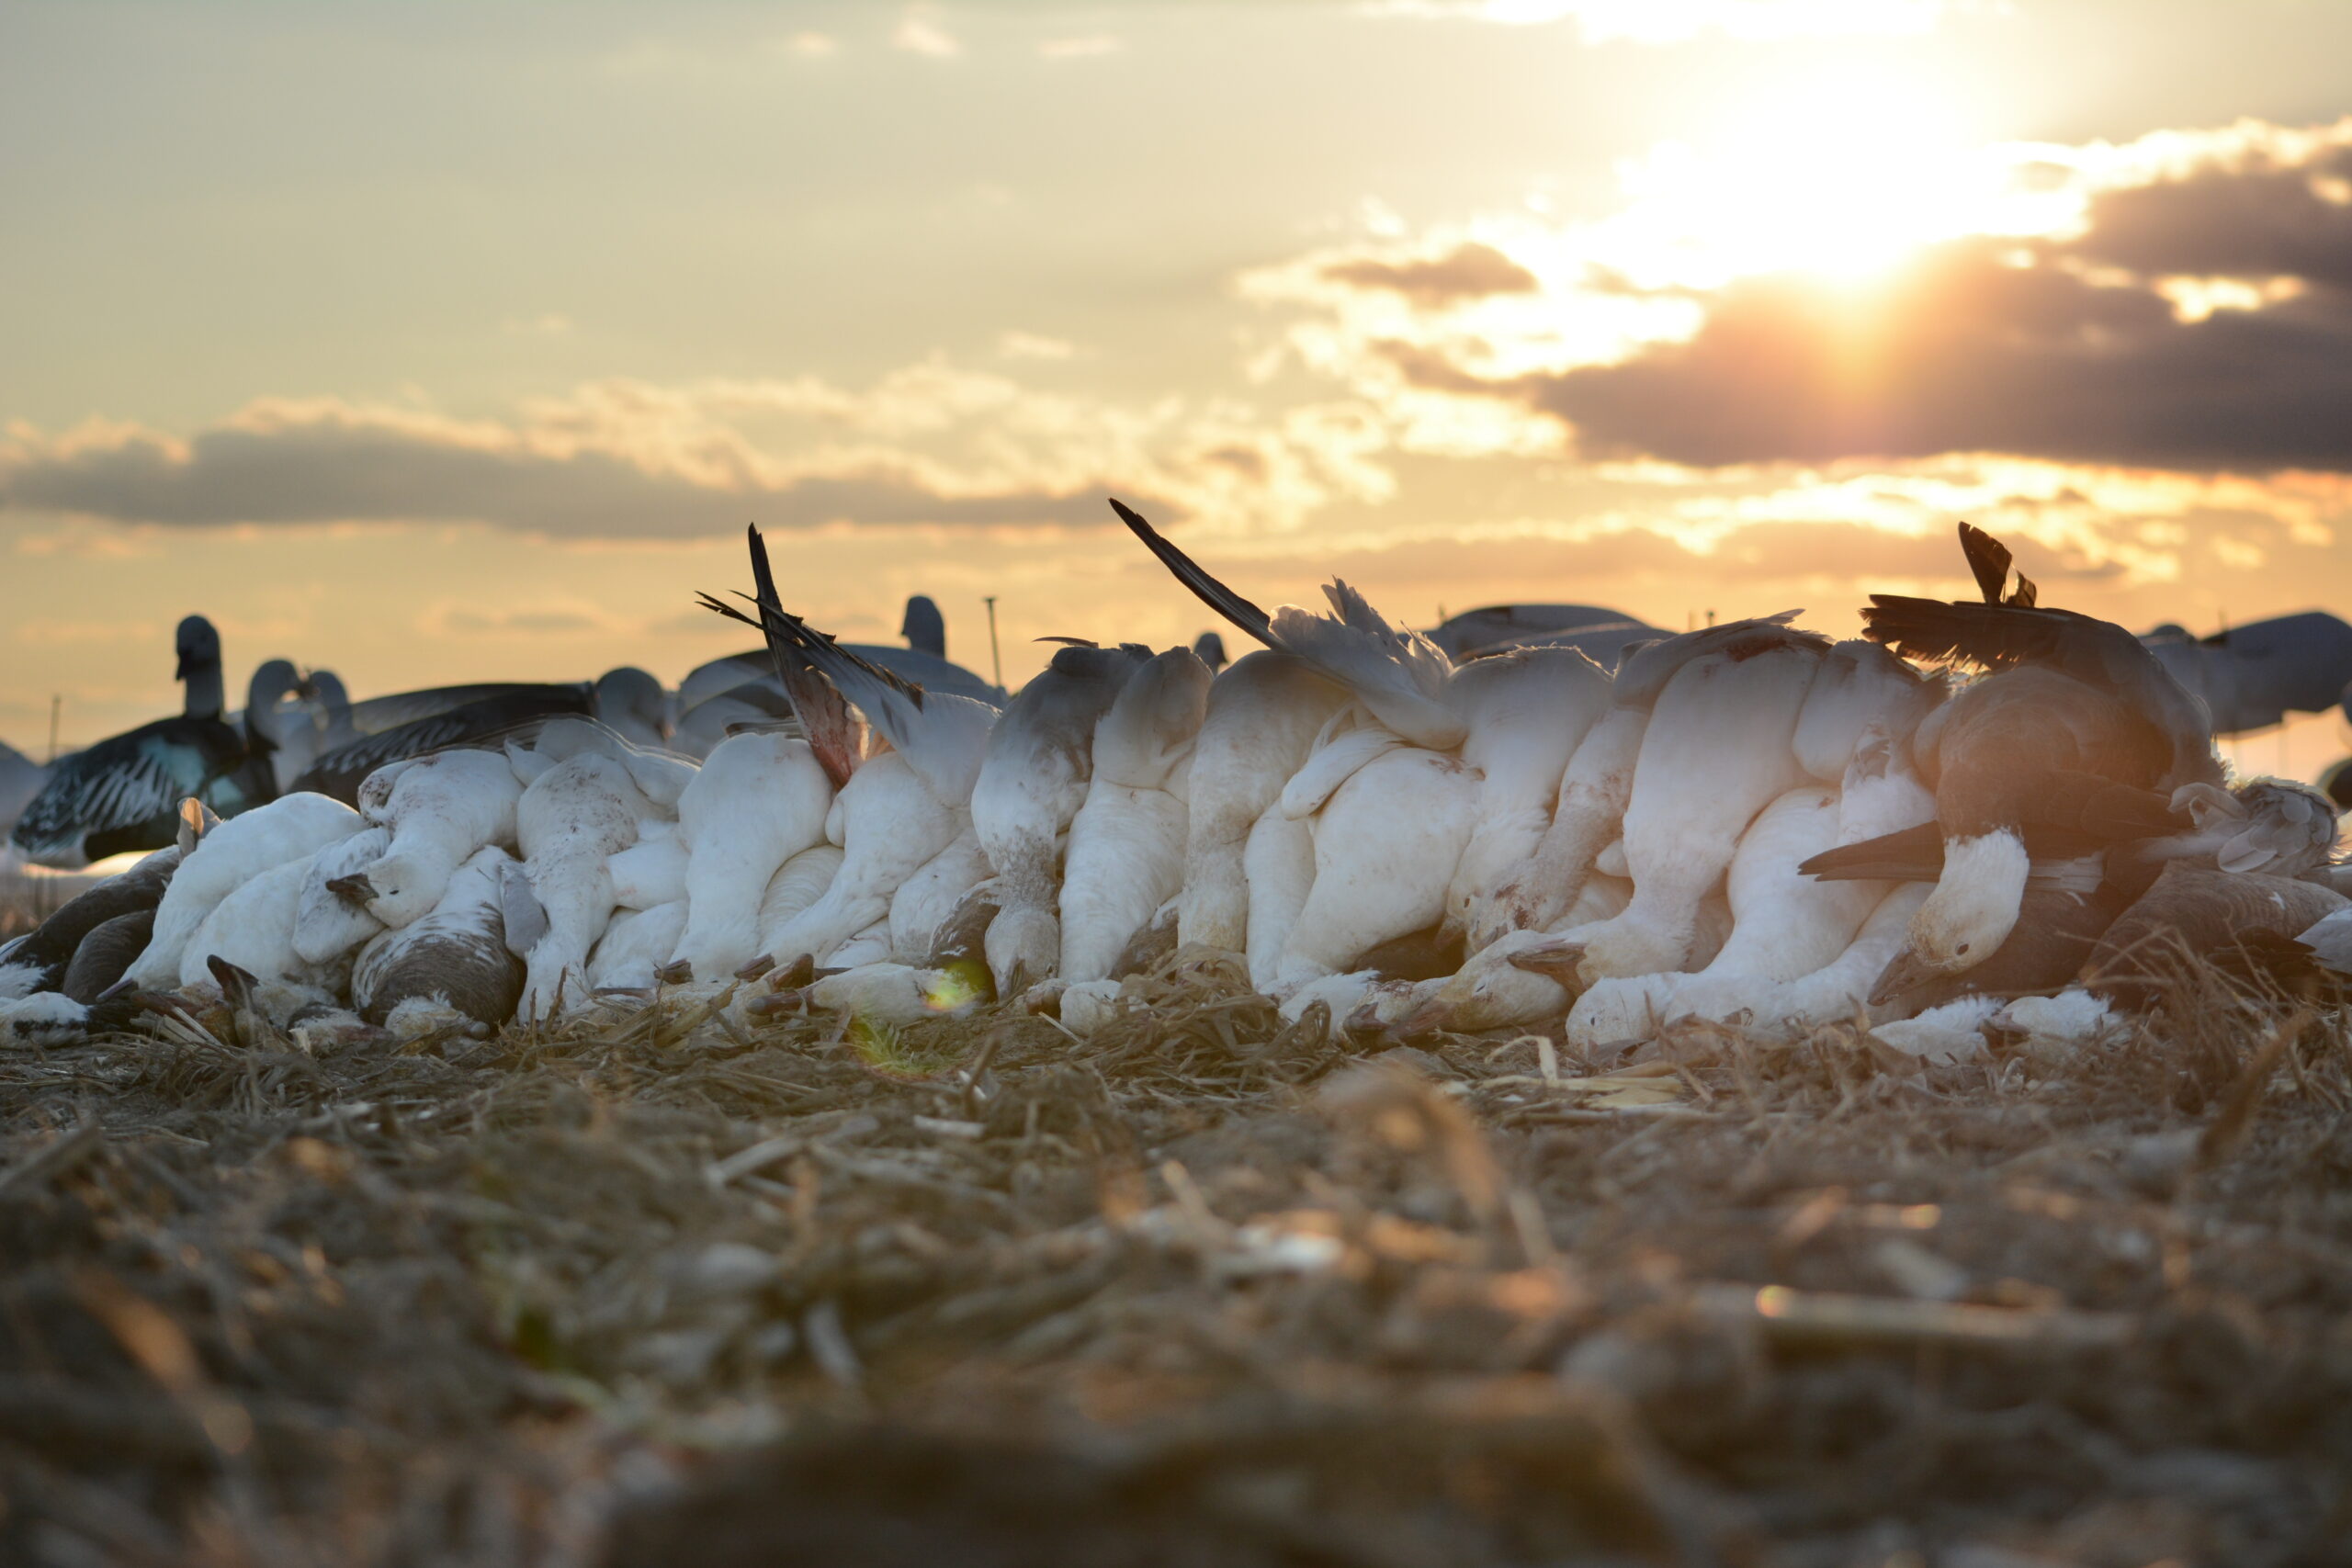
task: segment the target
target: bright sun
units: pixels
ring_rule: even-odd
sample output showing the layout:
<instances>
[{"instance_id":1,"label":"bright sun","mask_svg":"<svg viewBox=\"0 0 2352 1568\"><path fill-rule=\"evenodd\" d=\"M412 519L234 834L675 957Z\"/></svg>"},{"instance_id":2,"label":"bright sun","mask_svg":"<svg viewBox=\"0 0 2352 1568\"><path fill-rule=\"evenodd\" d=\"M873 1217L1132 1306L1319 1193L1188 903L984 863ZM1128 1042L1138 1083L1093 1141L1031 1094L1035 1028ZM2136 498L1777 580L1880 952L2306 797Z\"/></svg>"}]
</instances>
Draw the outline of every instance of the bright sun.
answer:
<instances>
[{"instance_id":1,"label":"bright sun","mask_svg":"<svg viewBox=\"0 0 2352 1568\"><path fill-rule=\"evenodd\" d=\"M1792 269L1855 281L1878 274L1927 243L1969 232L2018 232L2034 226L2016 208L2008 161L1970 142L1948 100L1929 85L1843 72L1724 111L1713 132L1690 142L1667 143L1624 173L1639 227L1676 280L1706 288L1734 276Z\"/></svg>"}]
</instances>

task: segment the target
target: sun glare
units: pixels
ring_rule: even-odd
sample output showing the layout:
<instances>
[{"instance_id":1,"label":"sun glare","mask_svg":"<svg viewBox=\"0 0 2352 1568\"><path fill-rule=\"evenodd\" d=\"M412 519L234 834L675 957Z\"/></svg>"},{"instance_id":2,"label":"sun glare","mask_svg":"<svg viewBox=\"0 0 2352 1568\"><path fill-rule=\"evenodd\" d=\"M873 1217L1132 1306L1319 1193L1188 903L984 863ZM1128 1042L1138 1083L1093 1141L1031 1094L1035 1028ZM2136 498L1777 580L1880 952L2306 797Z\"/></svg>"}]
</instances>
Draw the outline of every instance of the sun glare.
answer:
<instances>
[{"instance_id":1,"label":"sun glare","mask_svg":"<svg viewBox=\"0 0 2352 1568\"><path fill-rule=\"evenodd\" d=\"M1667 143L1623 172L1628 192L1676 282L1711 288L1735 276L1792 269L1854 282L1876 276L1925 245L1964 233L2020 233L2044 231L2052 220L2013 179L2014 160L1970 140L1948 96L1932 84L1855 71L1785 86L1772 97L1725 109L1711 132L1691 141Z\"/></svg>"}]
</instances>

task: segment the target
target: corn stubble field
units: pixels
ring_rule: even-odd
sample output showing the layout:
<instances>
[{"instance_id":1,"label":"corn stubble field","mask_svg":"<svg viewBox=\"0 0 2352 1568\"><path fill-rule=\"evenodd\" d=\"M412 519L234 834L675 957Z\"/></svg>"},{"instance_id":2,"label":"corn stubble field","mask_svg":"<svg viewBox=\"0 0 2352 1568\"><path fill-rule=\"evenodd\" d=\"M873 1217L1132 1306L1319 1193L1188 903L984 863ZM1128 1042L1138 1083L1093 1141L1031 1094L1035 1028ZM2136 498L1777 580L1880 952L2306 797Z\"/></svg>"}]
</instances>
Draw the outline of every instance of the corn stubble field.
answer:
<instances>
[{"instance_id":1,"label":"corn stubble field","mask_svg":"<svg viewBox=\"0 0 2352 1568\"><path fill-rule=\"evenodd\" d=\"M624 1002L563 1028L314 1058L232 1021L0 1060L0 1562L46 1564L1297 1564L1671 1563L1954 1568L2341 1563L2352 1533L2352 1072L2335 1011L2246 1004L2213 975L2187 975L2155 1027L2062 1053L2021 1043L1975 1065L1920 1066L1835 1031L1783 1050L1710 1029L1611 1063L1580 1060L1534 1038L1435 1036L1401 1048L1337 1037L1317 1013L1290 1028L1219 962L1180 952L1086 1044L1043 1018L990 1013L892 1032L787 1013L747 1035L679 1001Z\"/></svg>"}]
</instances>

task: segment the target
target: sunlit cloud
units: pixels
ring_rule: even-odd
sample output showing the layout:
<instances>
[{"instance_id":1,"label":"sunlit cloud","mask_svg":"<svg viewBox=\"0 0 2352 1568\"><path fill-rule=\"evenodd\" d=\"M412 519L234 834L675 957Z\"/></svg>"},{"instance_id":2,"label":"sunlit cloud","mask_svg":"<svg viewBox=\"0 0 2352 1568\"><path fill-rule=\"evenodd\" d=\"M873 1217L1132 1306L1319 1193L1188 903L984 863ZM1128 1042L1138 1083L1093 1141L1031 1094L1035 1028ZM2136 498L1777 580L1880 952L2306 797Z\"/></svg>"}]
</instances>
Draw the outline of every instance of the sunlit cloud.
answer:
<instances>
[{"instance_id":1,"label":"sunlit cloud","mask_svg":"<svg viewBox=\"0 0 2352 1568\"><path fill-rule=\"evenodd\" d=\"M2352 159L2352 121L2301 130L2247 124L2079 147L2006 146L1943 155L1932 135L1869 151L1803 155L1811 130L1715 162L1670 147L1627 169L1624 209L1597 221L1550 222L1519 210L1396 239L1321 251L1242 276L1244 297L1295 309L1278 352L1382 409L1405 449L1528 453L1544 446L1513 417L1484 421L1466 411L1484 400L1553 417L1589 460L1647 454L1704 467L1994 451L2063 461L2193 470L2352 470L2352 427L2331 412L2352 404L2352 199L2335 199ZM1444 287L1464 256L1512 288ZM1898 200L1908 167L1921 188Z\"/></svg>"}]
</instances>

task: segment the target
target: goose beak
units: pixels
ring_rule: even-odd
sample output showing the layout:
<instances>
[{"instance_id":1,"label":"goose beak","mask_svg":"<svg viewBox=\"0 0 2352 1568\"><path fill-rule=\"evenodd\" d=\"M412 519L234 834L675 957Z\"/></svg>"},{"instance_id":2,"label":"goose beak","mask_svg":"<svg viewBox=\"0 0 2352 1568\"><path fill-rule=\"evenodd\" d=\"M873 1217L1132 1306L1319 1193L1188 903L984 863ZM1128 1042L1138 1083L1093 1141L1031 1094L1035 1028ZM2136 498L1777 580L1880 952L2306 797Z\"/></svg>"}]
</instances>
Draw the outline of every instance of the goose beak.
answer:
<instances>
[{"instance_id":1,"label":"goose beak","mask_svg":"<svg viewBox=\"0 0 2352 1568\"><path fill-rule=\"evenodd\" d=\"M1562 942L1510 954L1507 961L1514 967L1549 978L1571 990L1578 985L1577 970L1587 950L1583 942Z\"/></svg>"},{"instance_id":2,"label":"goose beak","mask_svg":"<svg viewBox=\"0 0 2352 1568\"><path fill-rule=\"evenodd\" d=\"M756 980L766 974L775 966L775 961L771 955L760 954L733 972L736 978L745 981Z\"/></svg>"},{"instance_id":3,"label":"goose beak","mask_svg":"<svg viewBox=\"0 0 2352 1568\"><path fill-rule=\"evenodd\" d=\"M1869 997L1870 1005L1875 1008L1888 1005L1937 976L1939 972L1920 958L1914 948L1906 945L1883 970Z\"/></svg>"},{"instance_id":4,"label":"goose beak","mask_svg":"<svg viewBox=\"0 0 2352 1568\"><path fill-rule=\"evenodd\" d=\"M207 958L208 967L228 1003L233 1009L241 1009L251 1005L253 990L257 983L254 975L213 953Z\"/></svg>"},{"instance_id":5,"label":"goose beak","mask_svg":"<svg viewBox=\"0 0 2352 1568\"><path fill-rule=\"evenodd\" d=\"M340 900L356 908L362 908L379 895L364 874L354 874L328 880L326 886Z\"/></svg>"},{"instance_id":6,"label":"goose beak","mask_svg":"<svg viewBox=\"0 0 2352 1568\"><path fill-rule=\"evenodd\" d=\"M664 985L680 985L691 983L693 979L693 970L690 961L679 960L657 968L653 974L657 983Z\"/></svg>"},{"instance_id":7,"label":"goose beak","mask_svg":"<svg viewBox=\"0 0 2352 1568\"><path fill-rule=\"evenodd\" d=\"M1418 1009L1393 1026L1393 1033L1399 1038L1408 1038L1436 1032L1444 1028L1452 1013L1451 1003L1433 998Z\"/></svg>"}]
</instances>

